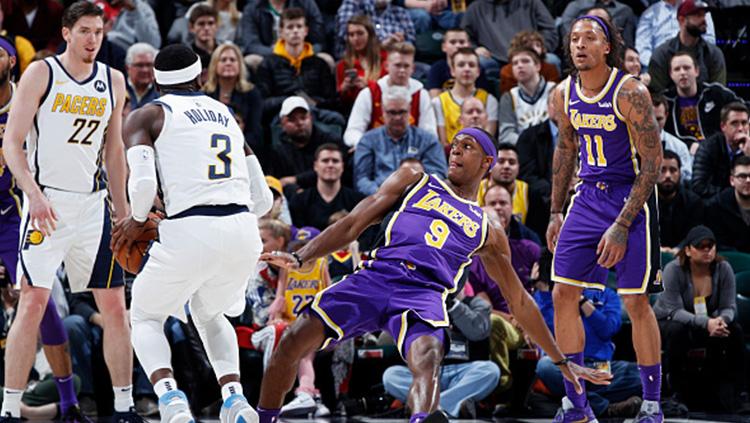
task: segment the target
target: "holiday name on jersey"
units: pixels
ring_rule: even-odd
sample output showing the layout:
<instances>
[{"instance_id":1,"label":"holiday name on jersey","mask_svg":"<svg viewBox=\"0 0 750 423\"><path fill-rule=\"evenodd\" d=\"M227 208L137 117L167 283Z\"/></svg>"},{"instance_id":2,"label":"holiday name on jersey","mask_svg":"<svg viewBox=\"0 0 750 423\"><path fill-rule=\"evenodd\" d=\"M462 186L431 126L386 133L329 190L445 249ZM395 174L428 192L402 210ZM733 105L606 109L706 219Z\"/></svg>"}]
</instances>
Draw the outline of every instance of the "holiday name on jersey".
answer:
<instances>
[{"instance_id":1,"label":"holiday name on jersey","mask_svg":"<svg viewBox=\"0 0 750 423\"><path fill-rule=\"evenodd\" d=\"M226 127L229 122L229 118L220 113L211 110L205 109L192 109L184 111L184 113L191 122L191 123L196 124L204 122L214 122Z\"/></svg>"}]
</instances>

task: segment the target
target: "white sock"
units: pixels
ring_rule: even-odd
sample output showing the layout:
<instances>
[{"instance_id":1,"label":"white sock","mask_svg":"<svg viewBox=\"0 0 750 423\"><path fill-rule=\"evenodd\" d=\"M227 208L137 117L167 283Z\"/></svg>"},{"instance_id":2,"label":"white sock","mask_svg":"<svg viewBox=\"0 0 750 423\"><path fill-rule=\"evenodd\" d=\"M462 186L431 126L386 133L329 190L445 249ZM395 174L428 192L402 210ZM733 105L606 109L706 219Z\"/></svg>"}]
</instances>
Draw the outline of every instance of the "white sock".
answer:
<instances>
[{"instance_id":1,"label":"white sock","mask_svg":"<svg viewBox=\"0 0 750 423\"><path fill-rule=\"evenodd\" d=\"M20 414L21 398L24 390L18 390L7 388L3 388L4 395L1 416L7 416L9 412L11 417L20 418Z\"/></svg>"},{"instance_id":2,"label":"white sock","mask_svg":"<svg viewBox=\"0 0 750 423\"><path fill-rule=\"evenodd\" d=\"M222 386L221 391L223 400L226 401L229 396L236 395L243 395L243 390L242 385L238 382L229 382Z\"/></svg>"},{"instance_id":3,"label":"white sock","mask_svg":"<svg viewBox=\"0 0 750 423\"><path fill-rule=\"evenodd\" d=\"M117 387L113 386L114 396L114 408L116 412L128 412L134 405L132 394L132 385L121 387Z\"/></svg>"},{"instance_id":4,"label":"white sock","mask_svg":"<svg viewBox=\"0 0 750 423\"><path fill-rule=\"evenodd\" d=\"M160 398L164 395L169 392L178 390L176 380L173 378L162 378L154 384L154 390L158 398Z\"/></svg>"}]
</instances>

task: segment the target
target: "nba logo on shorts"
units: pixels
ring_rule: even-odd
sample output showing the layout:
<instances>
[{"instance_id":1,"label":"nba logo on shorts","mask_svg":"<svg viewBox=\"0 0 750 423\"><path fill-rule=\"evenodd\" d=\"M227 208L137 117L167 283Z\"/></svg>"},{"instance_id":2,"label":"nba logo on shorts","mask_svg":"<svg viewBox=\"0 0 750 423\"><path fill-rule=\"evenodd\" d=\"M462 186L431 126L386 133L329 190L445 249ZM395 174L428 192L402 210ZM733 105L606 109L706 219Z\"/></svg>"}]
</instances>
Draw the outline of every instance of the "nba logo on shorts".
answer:
<instances>
[{"instance_id":1,"label":"nba logo on shorts","mask_svg":"<svg viewBox=\"0 0 750 423\"><path fill-rule=\"evenodd\" d=\"M104 82L100 80L96 80L94 84L94 88L99 92L103 92L106 90L106 86Z\"/></svg>"}]
</instances>

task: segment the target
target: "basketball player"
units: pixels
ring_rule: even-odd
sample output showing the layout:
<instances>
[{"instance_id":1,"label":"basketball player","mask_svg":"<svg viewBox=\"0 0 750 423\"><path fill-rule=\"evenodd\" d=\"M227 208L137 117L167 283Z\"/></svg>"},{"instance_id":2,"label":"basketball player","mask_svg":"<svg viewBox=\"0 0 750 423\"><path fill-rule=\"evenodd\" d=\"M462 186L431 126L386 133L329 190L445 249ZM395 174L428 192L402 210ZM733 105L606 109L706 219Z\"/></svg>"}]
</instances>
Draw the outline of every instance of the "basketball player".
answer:
<instances>
[{"instance_id":1,"label":"basketball player","mask_svg":"<svg viewBox=\"0 0 750 423\"><path fill-rule=\"evenodd\" d=\"M535 342L543 348L560 367L565 376L575 382L579 377L598 383L607 383L607 376L601 372L588 370L569 362L557 348L532 298L523 288L511 265L508 241L502 229L490 223L475 200L480 181L497 160L491 135L479 128L464 128L452 139L447 181L402 166L386 180L375 194L364 199L349 215L330 227L300 250L291 254L277 251L263 254L262 259L284 267L295 268L347 245L371 224L383 221L384 243L357 272L317 294L311 304L284 335L264 375L258 411L261 423L274 421L286 393L292 386L299 359L317 348L371 331L382 329L390 332L414 376L408 400L412 423L419 421L446 421L445 415L436 410L439 403L438 371L448 341L445 331L449 324L445 303L445 297L461 288L457 284L474 255L478 254L490 275L501 287L515 316Z\"/></svg>"},{"instance_id":2,"label":"basketball player","mask_svg":"<svg viewBox=\"0 0 750 423\"><path fill-rule=\"evenodd\" d=\"M617 287L633 324L633 339L643 387L643 404L635 422L662 423L663 416L659 406L661 373L660 358L660 336L656 320L648 300L648 292L660 292L658 224L653 189L659 172L662 153L659 131L648 90L641 82L620 69L623 53L623 43L618 33L606 20L585 15L574 22L565 45L575 70L554 93L555 108L560 111L558 141L553 160L553 183L550 221L547 232L548 247L554 252L552 279L556 284L553 292L556 339L569 360L583 364L584 334L579 308L583 288L604 289L610 267L617 271ZM566 396L555 420L561 422L596 421L584 393L578 392L566 381ZM577 185L564 224L562 209L579 155L581 183Z\"/></svg>"},{"instance_id":3,"label":"basketball player","mask_svg":"<svg viewBox=\"0 0 750 423\"><path fill-rule=\"evenodd\" d=\"M133 285L131 308L132 342L139 360L154 386L163 423L184 423L193 421L185 394L177 388L172 372L169 345L162 326L170 314L185 320L184 305L189 302L190 312L218 380L224 402L220 414L221 423L255 423L259 418L243 395L240 382L238 341L233 327L224 315L237 316L245 310L245 285L254 271L262 248L257 219L271 209L274 197L267 185L258 160L246 145L243 134L227 106L200 92L201 61L187 45L166 46L155 57L155 82L163 97L131 113L124 127L129 172L128 191L132 206L132 216L117 225L113 234L113 250L130 249L133 240L140 236L157 192L157 166L167 217L159 223L159 241L152 244L145 262Z\"/></svg>"},{"instance_id":4,"label":"basketball player","mask_svg":"<svg viewBox=\"0 0 750 423\"><path fill-rule=\"evenodd\" d=\"M116 265L108 248L110 220L106 187L109 178L115 218L127 216L128 208L124 186L125 163L120 132L122 107L125 97L124 78L121 73L95 61L103 36L101 8L81 0L67 8L62 17L62 34L68 45L64 54L31 64L22 77L15 95L22 100L13 103L4 138L4 158L24 196L20 235L18 280L21 291L17 314L9 333L6 351L5 385L2 412L3 418L18 419L21 398L34 357L38 329L47 305L56 270L64 262L73 292L92 289L104 323L104 353L113 383L115 403L115 419L123 421L141 421L134 411L131 391L132 351L126 341L130 334L125 306L122 270ZM29 159L24 158L24 137ZM106 175L101 161L106 161Z\"/></svg>"},{"instance_id":5,"label":"basketball player","mask_svg":"<svg viewBox=\"0 0 750 423\"><path fill-rule=\"evenodd\" d=\"M40 326L41 337L47 359L53 372L60 399L60 411L62 418L67 421L88 421L81 413L75 393L72 374L72 363L68 351L67 334L52 297L50 295ZM0 259L6 270L6 281L15 286L18 257L19 229L21 219L21 193L9 169L7 169L0 149ZM6 38L0 36L0 148L2 144L2 139L11 105L16 89L15 85L10 79L17 57L15 46ZM9 288L3 285L3 289Z\"/></svg>"}]
</instances>

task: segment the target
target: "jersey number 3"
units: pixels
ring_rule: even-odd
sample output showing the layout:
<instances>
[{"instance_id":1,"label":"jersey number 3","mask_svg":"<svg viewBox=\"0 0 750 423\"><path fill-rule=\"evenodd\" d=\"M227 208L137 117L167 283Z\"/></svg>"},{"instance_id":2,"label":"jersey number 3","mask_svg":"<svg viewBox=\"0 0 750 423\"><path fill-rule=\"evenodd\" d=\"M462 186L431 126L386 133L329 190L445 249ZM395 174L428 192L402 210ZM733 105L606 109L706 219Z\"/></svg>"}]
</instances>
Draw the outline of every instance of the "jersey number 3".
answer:
<instances>
[{"instance_id":1,"label":"jersey number 3","mask_svg":"<svg viewBox=\"0 0 750 423\"><path fill-rule=\"evenodd\" d=\"M229 155L231 152L231 144L229 136L222 134L213 134L211 138L211 144L210 142L211 149L224 148L216 156L221 163L222 168L221 172L217 171L220 165L211 164L208 168L208 178L211 180L223 179L231 177L231 158Z\"/></svg>"}]
</instances>

